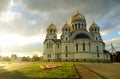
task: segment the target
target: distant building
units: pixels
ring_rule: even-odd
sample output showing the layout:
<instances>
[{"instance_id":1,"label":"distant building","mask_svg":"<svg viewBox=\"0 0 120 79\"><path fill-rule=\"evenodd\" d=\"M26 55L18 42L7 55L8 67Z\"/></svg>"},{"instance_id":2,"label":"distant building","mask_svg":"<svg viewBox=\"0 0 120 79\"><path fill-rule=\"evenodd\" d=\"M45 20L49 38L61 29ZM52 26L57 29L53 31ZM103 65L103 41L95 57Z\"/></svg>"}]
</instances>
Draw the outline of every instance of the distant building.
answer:
<instances>
[{"instance_id":1,"label":"distant building","mask_svg":"<svg viewBox=\"0 0 120 79\"><path fill-rule=\"evenodd\" d=\"M105 43L102 41L100 33L100 29L98 25L94 22L90 25L89 30L89 31L86 29L87 25L85 17L78 11L71 17L71 21L70 24L66 23L63 25L62 30L61 38L59 39L57 39L57 30L56 26L52 23L48 26L47 31L46 38L44 42L44 47L43 60L46 61L85 61L98 62L102 61L102 62L106 61L110 61L110 55L107 53L103 53L103 50L105 50Z\"/></svg>"}]
</instances>

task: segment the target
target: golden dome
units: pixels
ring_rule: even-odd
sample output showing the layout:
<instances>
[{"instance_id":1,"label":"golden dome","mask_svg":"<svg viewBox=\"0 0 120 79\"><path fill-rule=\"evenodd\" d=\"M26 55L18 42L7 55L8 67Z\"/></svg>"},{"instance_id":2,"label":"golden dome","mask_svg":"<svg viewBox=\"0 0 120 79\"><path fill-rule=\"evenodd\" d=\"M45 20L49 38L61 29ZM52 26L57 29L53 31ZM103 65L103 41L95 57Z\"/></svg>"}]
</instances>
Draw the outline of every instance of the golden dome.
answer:
<instances>
[{"instance_id":1,"label":"golden dome","mask_svg":"<svg viewBox=\"0 0 120 79\"><path fill-rule=\"evenodd\" d=\"M99 26L95 23L93 22L90 26L90 28L99 28Z\"/></svg>"},{"instance_id":2,"label":"golden dome","mask_svg":"<svg viewBox=\"0 0 120 79\"><path fill-rule=\"evenodd\" d=\"M48 27L48 29L56 29L56 27L52 22Z\"/></svg>"},{"instance_id":3,"label":"golden dome","mask_svg":"<svg viewBox=\"0 0 120 79\"><path fill-rule=\"evenodd\" d=\"M80 14L78 10L77 10L75 14L71 17L71 21L78 19L82 19L85 20L84 16L81 14Z\"/></svg>"},{"instance_id":4,"label":"golden dome","mask_svg":"<svg viewBox=\"0 0 120 79\"><path fill-rule=\"evenodd\" d=\"M63 26L63 28L69 27L68 23L66 22Z\"/></svg>"}]
</instances>

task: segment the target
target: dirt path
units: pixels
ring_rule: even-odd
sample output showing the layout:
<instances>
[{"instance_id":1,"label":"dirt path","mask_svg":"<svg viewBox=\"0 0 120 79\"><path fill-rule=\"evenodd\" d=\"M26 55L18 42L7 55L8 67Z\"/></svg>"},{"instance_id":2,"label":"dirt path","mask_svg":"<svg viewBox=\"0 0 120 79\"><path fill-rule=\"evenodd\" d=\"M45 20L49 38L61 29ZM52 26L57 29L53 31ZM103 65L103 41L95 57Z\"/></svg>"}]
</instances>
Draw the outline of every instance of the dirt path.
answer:
<instances>
[{"instance_id":1,"label":"dirt path","mask_svg":"<svg viewBox=\"0 0 120 79\"><path fill-rule=\"evenodd\" d=\"M77 72L80 79L103 79L101 78L97 75L91 71L84 67L79 64L76 64L74 65L76 69L76 73Z\"/></svg>"}]
</instances>

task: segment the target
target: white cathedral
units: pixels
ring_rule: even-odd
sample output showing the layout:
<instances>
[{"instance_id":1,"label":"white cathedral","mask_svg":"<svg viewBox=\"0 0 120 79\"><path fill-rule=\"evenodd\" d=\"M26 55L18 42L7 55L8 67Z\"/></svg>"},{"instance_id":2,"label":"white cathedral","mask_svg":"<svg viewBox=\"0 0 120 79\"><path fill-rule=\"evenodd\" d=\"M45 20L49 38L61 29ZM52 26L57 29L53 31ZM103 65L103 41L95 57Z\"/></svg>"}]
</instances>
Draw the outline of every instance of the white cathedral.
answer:
<instances>
[{"instance_id":1,"label":"white cathedral","mask_svg":"<svg viewBox=\"0 0 120 79\"><path fill-rule=\"evenodd\" d=\"M85 17L78 11L76 11L76 13L71 17L71 21L70 24L65 23L62 28L62 33L60 39L57 39L57 30L56 26L52 23L48 26L47 31L46 37L44 42L44 46L43 61L72 61L95 62L109 62L110 60L110 54L108 53L104 53L103 50L105 50L105 43L102 41L100 33L100 29L98 25L94 22L90 25L89 30L89 31L86 29L87 25Z\"/></svg>"}]
</instances>

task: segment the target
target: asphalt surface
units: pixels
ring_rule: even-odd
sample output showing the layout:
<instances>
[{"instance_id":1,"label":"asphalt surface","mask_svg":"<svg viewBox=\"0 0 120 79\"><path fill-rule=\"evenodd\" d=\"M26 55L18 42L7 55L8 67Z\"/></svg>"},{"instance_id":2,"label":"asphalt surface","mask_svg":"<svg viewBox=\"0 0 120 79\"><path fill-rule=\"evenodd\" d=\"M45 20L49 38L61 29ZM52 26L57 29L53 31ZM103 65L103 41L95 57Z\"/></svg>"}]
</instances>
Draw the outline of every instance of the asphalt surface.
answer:
<instances>
[{"instance_id":1,"label":"asphalt surface","mask_svg":"<svg viewBox=\"0 0 120 79\"><path fill-rule=\"evenodd\" d=\"M91 70L103 76L107 79L120 79L120 63L106 63L108 64L104 63L84 63L86 64L82 64L82 65Z\"/></svg>"}]
</instances>

